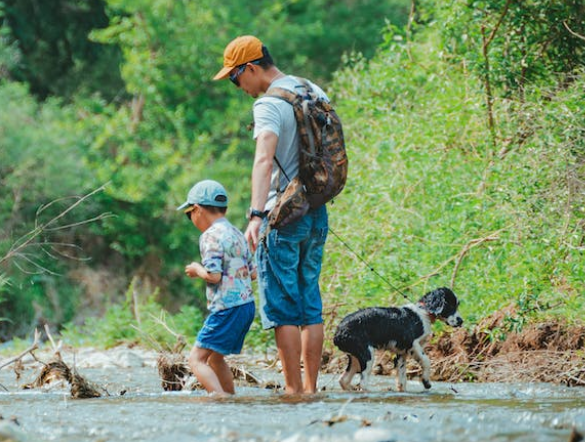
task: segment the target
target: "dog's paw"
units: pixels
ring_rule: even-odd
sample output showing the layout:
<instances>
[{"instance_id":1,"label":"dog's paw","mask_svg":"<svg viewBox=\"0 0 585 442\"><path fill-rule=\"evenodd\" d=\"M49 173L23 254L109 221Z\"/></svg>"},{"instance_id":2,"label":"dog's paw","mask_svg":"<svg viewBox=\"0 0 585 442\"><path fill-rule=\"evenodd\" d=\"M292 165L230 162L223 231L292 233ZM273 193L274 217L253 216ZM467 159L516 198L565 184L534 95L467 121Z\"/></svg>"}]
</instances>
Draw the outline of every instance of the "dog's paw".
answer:
<instances>
[{"instance_id":1,"label":"dog's paw","mask_svg":"<svg viewBox=\"0 0 585 442\"><path fill-rule=\"evenodd\" d=\"M355 391L366 393L368 393L370 391L368 387L361 384L357 384L359 385L355 386Z\"/></svg>"},{"instance_id":2,"label":"dog's paw","mask_svg":"<svg viewBox=\"0 0 585 442\"><path fill-rule=\"evenodd\" d=\"M425 389L429 389L431 388L431 384L429 380L427 380L423 379L422 382Z\"/></svg>"}]
</instances>

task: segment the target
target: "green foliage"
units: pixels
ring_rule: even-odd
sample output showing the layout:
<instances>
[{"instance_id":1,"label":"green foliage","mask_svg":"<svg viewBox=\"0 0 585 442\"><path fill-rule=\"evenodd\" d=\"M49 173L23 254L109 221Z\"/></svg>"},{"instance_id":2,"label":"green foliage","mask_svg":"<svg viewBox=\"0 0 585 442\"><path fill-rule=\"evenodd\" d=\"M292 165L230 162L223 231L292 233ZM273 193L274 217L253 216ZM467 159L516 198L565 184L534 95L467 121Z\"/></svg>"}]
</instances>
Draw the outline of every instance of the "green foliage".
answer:
<instances>
[{"instance_id":1,"label":"green foliage","mask_svg":"<svg viewBox=\"0 0 585 442\"><path fill-rule=\"evenodd\" d=\"M38 104L21 84L0 82L0 142L0 196L0 269L12 283L3 287L2 317L9 311L11 322L0 324L0 337L16 329L20 333L26 333L37 319L50 318L60 321L71 320L78 306L79 288L71 284L61 285L61 274L67 272L67 260L73 258L77 263L88 255L81 251L84 243L82 221L97 216L95 207L90 204L68 214L45 229L38 229L77 200L77 196L93 186L89 170L83 164L83 134L76 122L74 110L57 100L48 100L42 105ZM25 244L29 245L15 254L14 248Z\"/></svg>"},{"instance_id":2,"label":"green foliage","mask_svg":"<svg viewBox=\"0 0 585 442\"><path fill-rule=\"evenodd\" d=\"M153 319L166 310L165 319L178 333L193 336L206 309L202 282L186 279L183 265L198 258L197 231L175 211L194 182L206 177L221 181L230 193L229 219L244 229L254 145L246 126L251 120L251 99L228 83L210 81L221 64L224 45L237 35L252 33L263 38L282 70L316 79L326 86L344 122L350 158L348 187L329 210L332 230L323 267L322 289L328 310L340 315L361 306L402 302L402 298L341 243L335 234L413 300L438 285L453 285L463 299L462 309L468 324L512 302L540 307L522 311L515 327L537 315L556 314L577 322L583 315L583 254L585 133L582 2L510 2L505 0L440 2L432 0L417 1L413 20L405 27L411 2L405 0L328 2L324 0L260 1L244 5L235 1L109 0L105 3L61 0L60 5L77 7L49 11L40 27L34 28L39 13L56 3L2 1L0 12L0 260L17 241L72 202L64 197L83 195L108 182L107 187L63 221L75 227L47 232L38 246L14 261L0 262L2 274L11 281L0 290L0 316L11 319L0 323L0 336L25 335L42 319L61 324L88 316L82 333L93 334L106 345L152 338L169 344L173 338ZM140 297L138 320L134 297L115 303L134 274L147 286L160 288L160 294ZM265 348L270 335L255 324L250 334L251 345ZM91 225L75 225L104 213L113 215ZM88 269L107 277L74 279ZM326 318L329 332L335 327L334 313ZM48 99L39 105L28 89ZM95 316L109 303L103 323ZM101 279L123 281L109 288ZM34 37L39 43L33 47L24 44ZM29 86L7 80L23 79ZM333 75L341 60L345 67Z\"/></svg>"},{"instance_id":3,"label":"green foliage","mask_svg":"<svg viewBox=\"0 0 585 442\"><path fill-rule=\"evenodd\" d=\"M91 32L91 39L97 43L118 45L125 60L121 71L127 90L135 98L122 106L102 106L84 121L93 140L86 159L99 182L109 182L103 203L112 212L119 215L103 223L102 239L125 259L129 268L140 266L142 262L166 255L164 272L165 280L157 279L154 283L164 285L175 297L173 304L185 302L187 287L176 268L197 257L194 245L197 234L178 217L174 209L183 199L194 182L203 178L217 179L230 190L231 207L228 216L236 226L244 228L250 189L249 177L254 146L245 127L251 120L251 100L227 82L212 82L211 78L221 65L224 46L236 35L255 31L262 24L263 39L285 68L297 69L307 76L320 75L311 65L327 69L337 65L342 49L334 32L345 32L345 38L364 39L360 45L373 41L363 33L348 32L348 22L333 27L334 19L324 14L325 6L261 2L242 9L240 2L170 2L166 0L140 2L116 0L108 3L111 11L110 27ZM299 49L290 45L307 38L306 34L317 22L321 28L309 46L322 62L307 64L306 56L299 62ZM387 2L368 2L358 15L380 8ZM333 9L339 12L345 2ZM319 48L328 50L321 54ZM398 19L405 16L397 13Z\"/></svg>"},{"instance_id":4,"label":"green foliage","mask_svg":"<svg viewBox=\"0 0 585 442\"><path fill-rule=\"evenodd\" d=\"M5 300L3 296L3 294L6 290L10 282L9 280L4 274L0 273L0 307ZM0 322L8 321L10 320L6 317L0 317Z\"/></svg>"},{"instance_id":5,"label":"green foliage","mask_svg":"<svg viewBox=\"0 0 585 442\"><path fill-rule=\"evenodd\" d=\"M118 70L114 68L120 61L119 52L116 48L97 44L88 40L87 35L93 29L107 26L108 20L102 0L88 0L83 2L72 0L4 0L0 5L0 28L4 29L4 39L18 57L18 62L7 64L7 72L12 79L28 83L32 92L42 98L54 95L70 98L77 93L89 94L98 90L110 99L119 94L123 87ZM0 65L4 64L0 56Z\"/></svg>"},{"instance_id":6,"label":"green foliage","mask_svg":"<svg viewBox=\"0 0 585 442\"><path fill-rule=\"evenodd\" d=\"M158 292L147 295L138 294L135 279L127 290L124 302L112 304L107 308L103 317L90 317L82 327L69 324L63 328L62 337L69 343L81 345L89 343L107 348L122 344L137 343L159 350L172 348L177 338L170 331L186 338L186 342L192 342L194 337L203 324L203 316L200 310L192 306L183 306L177 314L169 315L157 302Z\"/></svg>"},{"instance_id":7,"label":"green foliage","mask_svg":"<svg viewBox=\"0 0 585 442\"><path fill-rule=\"evenodd\" d=\"M450 56L469 65L482 78L489 74L491 82L504 94L521 92L526 85L539 81L548 82L561 82L578 67L583 65L585 50L579 35L583 36L585 32L585 4L579 0L560 1L536 0L525 2L501 0L460 1L449 3L433 0L423 0L421 20L432 21L432 25L441 31L443 47Z\"/></svg>"},{"instance_id":8,"label":"green foliage","mask_svg":"<svg viewBox=\"0 0 585 442\"><path fill-rule=\"evenodd\" d=\"M330 209L331 228L375 269L414 300L433 287L452 284L461 297L463 315L472 322L519 299L530 299L552 314L562 312L583 293L583 230L585 203L581 178L584 172L583 139L585 116L582 110L585 76L577 71L571 84L545 86L535 83L525 85L524 101L494 100L494 110L499 135L495 153L485 116L482 83L467 72L466 65L446 57L437 34L432 27L404 44L393 33L386 38L387 45L373 61L353 60L350 67L338 73L333 89L347 128L350 166L347 188ZM357 260L334 236L328 242L322 285L328 306L339 306L338 314L369 305L403 302L401 296Z\"/></svg>"},{"instance_id":9,"label":"green foliage","mask_svg":"<svg viewBox=\"0 0 585 442\"><path fill-rule=\"evenodd\" d=\"M268 352L269 350L273 350L274 344L274 332L271 330L266 330L262 328L259 312L257 312L257 316L252 324L248 333L246 336L244 345L246 349L253 349L260 352ZM258 302L256 305L258 311Z\"/></svg>"}]
</instances>

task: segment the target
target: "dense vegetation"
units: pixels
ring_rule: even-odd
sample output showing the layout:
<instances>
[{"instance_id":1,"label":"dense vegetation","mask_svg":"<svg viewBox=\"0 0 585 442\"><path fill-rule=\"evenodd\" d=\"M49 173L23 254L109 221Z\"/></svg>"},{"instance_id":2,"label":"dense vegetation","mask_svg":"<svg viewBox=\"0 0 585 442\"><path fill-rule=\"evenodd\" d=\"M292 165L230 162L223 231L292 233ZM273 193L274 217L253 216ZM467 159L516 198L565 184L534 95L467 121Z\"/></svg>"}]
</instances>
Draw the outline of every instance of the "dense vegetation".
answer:
<instances>
[{"instance_id":1,"label":"dense vegetation","mask_svg":"<svg viewBox=\"0 0 585 442\"><path fill-rule=\"evenodd\" d=\"M585 218L585 136L584 7L581 1L558 2L497 0L444 3L437 0L380 2L324 2L257 2L243 11L240 3L109 0L106 5L91 1L92 8L103 7L109 23L93 22L89 40L97 45L93 54L72 51L71 82L56 84L48 77L57 69L47 69L44 89L27 74L43 75L21 42L27 28L16 18L21 12L9 1L0 4L4 19L0 49L0 225L0 315L2 336L23 335L44 320L78 336L83 321L104 344L142 337L131 325L139 316L143 332L158 337L155 318L161 307L178 313L172 320L177 331L193 334L204 309L202 286L184 280L183 265L197 256L195 230L173 211L193 182L205 176L223 181L232 196L229 218L243 229L253 148L246 126L251 120L251 100L228 84L209 81L221 62L222 47L236 34L255 33L265 40L283 70L309 76L326 84L345 123L350 159L350 174L346 190L330 208L331 234L327 246L322 283L329 325L339 314L361 306L415 299L438 285L453 286L463 300L462 310L469 324L512 302L519 310L509 321L510 327L519 328L534 315L559 315L577 321L583 313ZM87 27L68 21L64 39ZM105 75L93 77L80 74L93 64ZM256 326L250 342L258 344L263 337ZM113 62L122 59L119 79Z\"/></svg>"}]
</instances>

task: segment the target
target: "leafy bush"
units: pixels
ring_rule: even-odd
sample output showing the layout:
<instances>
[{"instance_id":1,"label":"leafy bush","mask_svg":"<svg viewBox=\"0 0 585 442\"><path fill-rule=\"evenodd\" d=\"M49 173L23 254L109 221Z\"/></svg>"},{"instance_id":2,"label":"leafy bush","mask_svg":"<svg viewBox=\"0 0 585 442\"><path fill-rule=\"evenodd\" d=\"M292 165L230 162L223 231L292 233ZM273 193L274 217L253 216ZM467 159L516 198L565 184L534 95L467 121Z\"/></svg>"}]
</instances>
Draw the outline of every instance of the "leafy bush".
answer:
<instances>
[{"instance_id":1,"label":"leafy bush","mask_svg":"<svg viewBox=\"0 0 585 442\"><path fill-rule=\"evenodd\" d=\"M370 62L354 58L350 67L338 73L332 89L346 126L350 165L347 187L329 211L333 234L328 241L322 283L327 305L339 315L357 307L404 302L400 294L367 268L371 266L414 301L435 286L453 286L462 299L462 313L472 323L498 309L527 297L538 300L539 314L568 314L564 309L577 307L582 315L583 305L578 294L583 292L583 225L585 202L582 179L585 166L583 139L585 116L579 103L584 100L585 75L575 71L572 83L543 86L537 83L526 84L523 100L496 99L492 108L498 122L495 147L488 122L482 82L446 54L433 27L407 42L394 32L387 36L387 46ZM369 263L367 267L335 237L335 233ZM575 321L579 314L569 314Z\"/></svg>"},{"instance_id":2,"label":"leafy bush","mask_svg":"<svg viewBox=\"0 0 585 442\"><path fill-rule=\"evenodd\" d=\"M333 330L337 316L361 306L404 301L396 288L413 300L437 285L453 285L464 301L462 308L469 324L510 302L539 306L533 317L547 312L578 320L583 312L583 249L584 87L582 2L518 4L504 0L445 3L432 0L419 1L406 27L409 1L365 2L357 13L352 2L257 2L242 8L241 2L107 1L111 23L89 34L93 44L110 45L122 54L121 75L125 88L113 102L81 92L67 103L52 98L38 104L22 84L7 82L8 73L27 65L5 26L0 31L0 193L0 258L18 240L69 203L61 197L82 195L108 182L107 187L67 219L74 228L53 231L18 261L0 263L0 272L11 281L1 291L1 315L13 322L0 322L0 337L24 335L39 322L78 322L80 317L98 315L109 302L104 325L90 318L85 326L108 345L152 335L168 342L154 320L163 309L176 314L164 317L185 334L193 322L193 336L205 308L202 282L185 279L183 265L197 257L197 232L174 210L194 182L206 177L222 181L230 193L229 220L244 229L254 145L245 126L251 121L251 99L228 84L209 80L220 64L224 44L236 35L259 30L282 69L321 80L337 66L342 52L344 65L327 89L344 121L350 156L350 174L346 189L330 210L332 234L327 244L322 283L327 313L327 330ZM140 325L123 290L135 274L146 287L160 287L160 295L142 300ZM117 286L110 287L74 276L88 269ZM266 347L269 334L253 326L251 343ZM113 215L88 226L74 225L103 213ZM86 252L66 261L62 255L73 250ZM382 42L375 57L369 60L376 39ZM384 34L374 32L384 26L384 7L389 11ZM72 245L71 250L55 249L53 243ZM69 22L64 28L79 29Z\"/></svg>"},{"instance_id":3,"label":"leafy bush","mask_svg":"<svg viewBox=\"0 0 585 442\"><path fill-rule=\"evenodd\" d=\"M62 337L69 343L76 344L90 344L108 348L121 344L137 343L156 349L170 349L177 341L177 336L182 335L188 342L192 342L194 337L203 324L203 316L200 310L193 306L183 306L177 314L169 315L156 300L158 292L148 295L138 294L135 279L126 292L125 302L110 305L102 317L90 317L81 327L70 324L63 328Z\"/></svg>"}]
</instances>

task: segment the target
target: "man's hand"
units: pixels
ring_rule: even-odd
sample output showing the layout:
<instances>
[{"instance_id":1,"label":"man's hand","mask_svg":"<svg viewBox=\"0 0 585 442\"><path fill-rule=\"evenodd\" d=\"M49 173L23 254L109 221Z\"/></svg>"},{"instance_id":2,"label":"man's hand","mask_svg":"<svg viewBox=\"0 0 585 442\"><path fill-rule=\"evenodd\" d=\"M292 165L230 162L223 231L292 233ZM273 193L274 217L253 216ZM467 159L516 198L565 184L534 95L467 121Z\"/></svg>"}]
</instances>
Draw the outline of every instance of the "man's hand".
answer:
<instances>
[{"instance_id":1,"label":"man's hand","mask_svg":"<svg viewBox=\"0 0 585 442\"><path fill-rule=\"evenodd\" d=\"M255 217L250 220L247 228L245 232L245 237L248 242L253 253L256 251L258 245L259 239L260 234L259 233L262 222L262 219L258 217Z\"/></svg>"}]
</instances>

